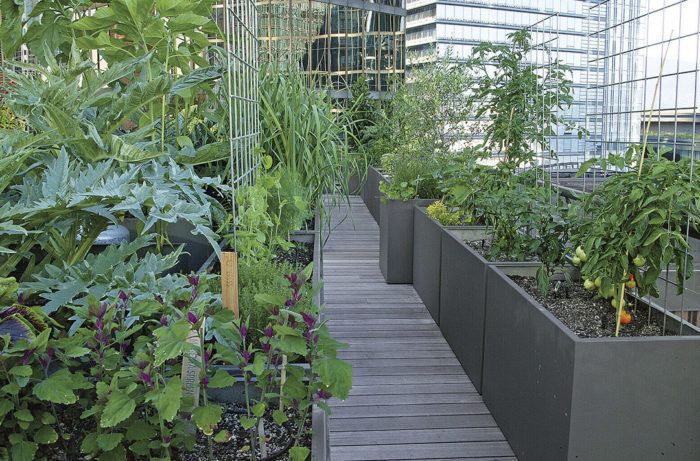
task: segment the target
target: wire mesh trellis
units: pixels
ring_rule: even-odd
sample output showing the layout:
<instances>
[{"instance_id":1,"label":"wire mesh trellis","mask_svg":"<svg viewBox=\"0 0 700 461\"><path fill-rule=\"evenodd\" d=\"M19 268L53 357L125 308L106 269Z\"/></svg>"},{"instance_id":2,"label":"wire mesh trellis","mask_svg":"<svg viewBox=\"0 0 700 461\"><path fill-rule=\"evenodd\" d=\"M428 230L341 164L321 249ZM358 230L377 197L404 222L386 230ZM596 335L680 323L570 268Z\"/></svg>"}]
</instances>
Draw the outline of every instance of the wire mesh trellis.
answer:
<instances>
[{"instance_id":1,"label":"wire mesh trellis","mask_svg":"<svg viewBox=\"0 0 700 461\"><path fill-rule=\"evenodd\" d=\"M254 184L256 171L262 161L256 150L260 137L258 76L259 76L256 2L252 0L224 0L225 47L228 69L229 123L230 158L232 189L232 204L234 228L234 251L238 251L235 227L237 221L236 204L236 197L244 192L244 188Z\"/></svg>"},{"instance_id":2,"label":"wire mesh trellis","mask_svg":"<svg viewBox=\"0 0 700 461\"><path fill-rule=\"evenodd\" d=\"M544 72L561 62L571 66L575 104L563 113L564 117L585 129L582 140L573 142L571 134L558 127L549 139L553 155L543 151L538 158L538 169L542 176L550 175L556 191L570 189L591 192L615 172L592 169L580 178L574 177L582 162L591 158L607 158L610 153L621 154L631 145L643 143L648 128L648 144L658 156L664 147L668 160L691 159L691 181L698 181L696 165L700 156L700 102L698 96L700 81L700 0L604 0L586 5L580 30L585 52L582 67L566 61L570 51L562 37L561 16L554 14L529 26L534 42L529 64ZM694 259L694 274L685 284L682 294L676 295L676 278L673 266L668 266L659 279L660 298L646 299L658 306L666 313L673 313L697 325L700 308L700 235L695 235L689 228L684 232Z\"/></svg>"}]
</instances>

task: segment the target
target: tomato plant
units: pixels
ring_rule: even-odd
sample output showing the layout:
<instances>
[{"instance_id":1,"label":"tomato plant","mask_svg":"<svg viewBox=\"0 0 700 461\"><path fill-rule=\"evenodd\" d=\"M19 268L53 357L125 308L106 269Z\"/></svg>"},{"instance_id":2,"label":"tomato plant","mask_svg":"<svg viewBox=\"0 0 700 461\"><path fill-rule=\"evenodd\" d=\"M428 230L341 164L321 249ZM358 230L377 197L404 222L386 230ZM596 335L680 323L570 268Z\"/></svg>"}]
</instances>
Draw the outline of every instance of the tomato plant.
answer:
<instances>
[{"instance_id":1,"label":"tomato plant","mask_svg":"<svg viewBox=\"0 0 700 461\"><path fill-rule=\"evenodd\" d=\"M624 298L624 288L632 286L640 296L659 296L657 281L663 269L673 265L676 270L676 283L680 294L686 281L693 273L692 257L686 237L688 228L698 229L700 202L700 183L691 170L690 159L671 161L653 153L646 159L639 154L648 150L637 145L629 148L624 155L609 154L608 159L591 159L583 164L578 174L582 175L592 165L598 162L604 170L612 164L623 173L617 174L585 198L580 209L582 217L574 233L574 240L580 244L588 259L580 262L582 275L592 279L600 278L600 291L604 296L614 293L618 306L618 330L621 316L620 300Z\"/></svg>"}]
</instances>

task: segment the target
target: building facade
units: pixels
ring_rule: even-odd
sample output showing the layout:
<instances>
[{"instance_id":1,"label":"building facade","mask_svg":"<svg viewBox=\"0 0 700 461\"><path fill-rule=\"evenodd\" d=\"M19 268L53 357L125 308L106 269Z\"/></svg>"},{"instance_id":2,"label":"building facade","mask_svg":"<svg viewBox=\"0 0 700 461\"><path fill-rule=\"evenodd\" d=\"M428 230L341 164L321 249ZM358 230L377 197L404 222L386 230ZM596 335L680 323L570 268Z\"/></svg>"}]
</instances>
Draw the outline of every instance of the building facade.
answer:
<instances>
[{"instance_id":1,"label":"building facade","mask_svg":"<svg viewBox=\"0 0 700 461\"><path fill-rule=\"evenodd\" d=\"M390 90L395 79L402 78L405 66L405 15L404 0L258 0L258 12L259 61L297 68L322 85L331 87L341 98L360 75L365 75L371 92L384 92Z\"/></svg>"},{"instance_id":2,"label":"building facade","mask_svg":"<svg viewBox=\"0 0 700 461\"><path fill-rule=\"evenodd\" d=\"M605 82L613 76L608 60L596 61L596 55L605 53L613 44L605 28L612 14L617 14L621 1L606 2L583 0L408 0L406 29L407 69L449 52L452 59L463 60L470 56L474 46L484 42L508 44L508 34L524 28L530 28L534 50L530 57L530 64L545 69L555 59L571 67L574 102L561 116L582 128L593 122L586 114L595 114L594 123L603 124L597 115L605 113L604 105L612 104L611 95L606 95ZM586 139L579 139L578 132L560 127L550 141L551 149L558 154L560 162L577 161L585 157L587 149L601 149L600 145L586 144ZM637 0L625 2L624 8L638 8ZM634 70L626 62L625 76ZM638 123L631 121L625 127L638 127ZM630 95L624 103L630 104L635 95ZM589 92L588 87L599 87L599 91Z\"/></svg>"}]
</instances>

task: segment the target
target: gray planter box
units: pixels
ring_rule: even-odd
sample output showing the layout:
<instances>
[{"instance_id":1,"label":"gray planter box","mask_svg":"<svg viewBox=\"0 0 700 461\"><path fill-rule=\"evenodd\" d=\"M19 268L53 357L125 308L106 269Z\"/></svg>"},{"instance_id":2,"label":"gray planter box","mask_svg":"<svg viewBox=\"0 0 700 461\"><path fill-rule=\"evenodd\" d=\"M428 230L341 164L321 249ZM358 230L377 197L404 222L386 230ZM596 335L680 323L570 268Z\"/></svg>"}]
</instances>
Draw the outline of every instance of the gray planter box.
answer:
<instances>
[{"instance_id":1,"label":"gray planter box","mask_svg":"<svg viewBox=\"0 0 700 461\"><path fill-rule=\"evenodd\" d=\"M489 262L467 244L463 240L476 240L486 236L486 226L464 226L462 227L443 227L441 245L439 323L442 333L478 392L482 392L482 373L485 329L488 265L496 265L508 275L535 276L540 263L524 262Z\"/></svg>"},{"instance_id":2,"label":"gray planter box","mask_svg":"<svg viewBox=\"0 0 700 461\"><path fill-rule=\"evenodd\" d=\"M440 323L440 291L441 269L441 251L442 225L428 216L424 207L414 206L413 237L413 284L414 288L423 301L432 317L439 326Z\"/></svg>"},{"instance_id":3,"label":"gray planter box","mask_svg":"<svg viewBox=\"0 0 700 461\"><path fill-rule=\"evenodd\" d=\"M414 218L413 214L415 205L423 206L431 203L435 200L425 199L415 199L404 201L398 200L387 200L387 203L380 202L379 224L380 232L379 265L386 282L392 284L411 284L413 279L413 230Z\"/></svg>"},{"instance_id":4,"label":"gray planter box","mask_svg":"<svg viewBox=\"0 0 700 461\"><path fill-rule=\"evenodd\" d=\"M499 269L493 266L488 269L483 376L483 398L520 460L637 460L646 459L685 460L696 459L700 450L699 424L700 402L697 386L700 380L700 331L685 323L683 329L697 336L581 339L512 281Z\"/></svg>"},{"instance_id":5,"label":"gray planter box","mask_svg":"<svg viewBox=\"0 0 700 461\"><path fill-rule=\"evenodd\" d=\"M483 360L483 336L485 312L485 286L487 261L464 242L465 239L475 239L487 232L484 226L474 226L461 229L442 228L441 237L441 244L439 312L439 323L442 333L478 392L481 392L481 371Z\"/></svg>"},{"instance_id":6,"label":"gray planter box","mask_svg":"<svg viewBox=\"0 0 700 461\"><path fill-rule=\"evenodd\" d=\"M371 166L368 170L366 182L362 190L362 194L363 200L374 220L378 223L380 222L380 199L382 194L379 191L379 184L387 181L386 177L375 168Z\"/></svg>"}]
</instances>

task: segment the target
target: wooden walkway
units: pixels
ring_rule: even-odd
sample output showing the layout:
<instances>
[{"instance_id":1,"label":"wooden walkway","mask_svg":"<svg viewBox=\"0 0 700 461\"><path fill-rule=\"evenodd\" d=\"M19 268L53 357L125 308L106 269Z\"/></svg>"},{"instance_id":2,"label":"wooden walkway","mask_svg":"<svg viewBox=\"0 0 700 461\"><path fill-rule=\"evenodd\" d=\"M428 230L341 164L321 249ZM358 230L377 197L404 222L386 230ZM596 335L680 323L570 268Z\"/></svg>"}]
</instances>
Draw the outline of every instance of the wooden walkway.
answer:
<instances>
[{"instance_id":1,"label":"wooden walkway","mask_svg":"<svg viewBox=\"0 0 700 461\"><path fill-rule=\"evenodd\" d=\"M348 399L343 402L336 399L331 402L330 431L331 461L357 460L438 459L516 459L502 433L411 285L389 285L384 282L378 266L379 230L361 199L355 195L351 200L351 214L332 233L324 248L325 314L329 319L329 327L335 338L350 344L350 348L341 350L339 356L353 364L353 387ZM336 226L346 214L347 207L333 210L332 225Z\"/></svg>"}]
</instances>

